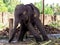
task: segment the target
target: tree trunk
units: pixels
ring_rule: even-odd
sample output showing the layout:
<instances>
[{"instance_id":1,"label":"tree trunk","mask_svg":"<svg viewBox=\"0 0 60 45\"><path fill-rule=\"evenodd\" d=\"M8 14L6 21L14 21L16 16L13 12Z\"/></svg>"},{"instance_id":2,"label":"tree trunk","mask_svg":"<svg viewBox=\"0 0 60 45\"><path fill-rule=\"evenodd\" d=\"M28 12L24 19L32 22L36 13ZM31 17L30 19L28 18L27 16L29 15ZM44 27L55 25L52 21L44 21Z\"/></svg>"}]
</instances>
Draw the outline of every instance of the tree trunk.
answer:
<instances>
[{"instance_id":1,"label":"tree trunk","mask_svg":"<svg viewBox=\"0 0 60 45\"><path fill-rule=\"evenodd\" d=\"M3 17L4 13L2 11L2 24L3 22Z\"/></svg>"},{"instance_id":2,"label":"tree trunk","mask_svg":"<svg viewBox=\"0 0 60 45\"><path fill-rule=\"evenodd\" d=\"M13 29L12 31L13 27L13 19L9 19L9 40L11 37L12 33Z\"/></svg>"}]
</instances>

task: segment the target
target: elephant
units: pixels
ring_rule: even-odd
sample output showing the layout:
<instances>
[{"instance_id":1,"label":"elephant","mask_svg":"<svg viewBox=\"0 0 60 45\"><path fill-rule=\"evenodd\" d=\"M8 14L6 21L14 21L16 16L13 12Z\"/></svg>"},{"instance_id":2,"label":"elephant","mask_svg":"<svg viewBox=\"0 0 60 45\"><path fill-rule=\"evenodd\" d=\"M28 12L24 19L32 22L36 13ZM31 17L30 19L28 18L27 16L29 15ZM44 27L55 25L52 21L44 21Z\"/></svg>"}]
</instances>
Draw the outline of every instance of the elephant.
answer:
<instances>
[{"instance_id":1,"label":"elephant","mask_svg":"<svg viewBox=\"0 0 60 45\"><path fill-rule=\"evenodd\" d=\"M37 7L35 7L32 3L30 4L25 4L27 5L21 4L16 6L14 14L15 19L14 26L13 31L14 29L14 31L11 38L10 38L9 42L11 42L14 37L15 33L16 33L16 29L19 23L21 24L20 29L20 33L18 39L18 41L23 41L23 38L26 32L29 31L31 32L36 40L36 42L41 42L42 40L38 33L36 32L34 26L36 26L39 30L43 37L44 42L45 40L49 40L43 26L40 19L39 18L40 13Z\"/></svg>"}]
</instances>

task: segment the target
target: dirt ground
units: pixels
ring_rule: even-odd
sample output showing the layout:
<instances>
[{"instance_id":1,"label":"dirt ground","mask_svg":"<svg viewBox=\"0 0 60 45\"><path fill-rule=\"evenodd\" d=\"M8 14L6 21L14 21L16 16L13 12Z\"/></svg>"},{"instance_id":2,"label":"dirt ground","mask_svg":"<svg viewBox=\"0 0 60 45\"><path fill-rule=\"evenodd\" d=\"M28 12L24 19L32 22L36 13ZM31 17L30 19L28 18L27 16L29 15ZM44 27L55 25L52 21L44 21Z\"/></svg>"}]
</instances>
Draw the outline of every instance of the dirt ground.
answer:
<instances>
[{"instance_id":1,"label":"dirt ground","mask_svg":"<svg viewBox=\"0 0 60 45\"><path fill-rule=\"evenodd\" d=\"M39 44L35 43L37 42L32 41L30 42L31 41L26 42L28 41L22 42L18 42L12 43L14 42L10 43L0 43L0 45L56 45L60 45L60 39L55 39L57 40L51 40L47 41L39 42Z\"/></svg>"}]
</instances>

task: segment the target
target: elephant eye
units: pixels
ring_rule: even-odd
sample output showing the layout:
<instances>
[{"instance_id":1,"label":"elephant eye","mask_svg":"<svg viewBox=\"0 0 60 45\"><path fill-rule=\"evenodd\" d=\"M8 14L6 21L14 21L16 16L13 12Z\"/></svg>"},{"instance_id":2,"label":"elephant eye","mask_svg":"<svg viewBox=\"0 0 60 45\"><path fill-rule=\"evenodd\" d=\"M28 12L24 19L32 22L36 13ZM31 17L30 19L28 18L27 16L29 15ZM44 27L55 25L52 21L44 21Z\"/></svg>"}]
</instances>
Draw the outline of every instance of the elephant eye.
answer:
<instances>
[{"instance_id":1,"label":"elephant eye","mask_svg":"<svg viewBox=\"0 0 60 45\"><path fill-rule=\"evenodd\" d=\"M23 15L26 15L26 11L25 12L24 10Z\"/></svg>"},{"instance_id":2,"label":"elephant eye","mask_svg":"<svg viewBox=\"0 0 60 45\"><path fill-rule=\"evenodd\" d=\"M36 13L35 12L34 17L37 17Z\"/></svg>"}]
</instances>

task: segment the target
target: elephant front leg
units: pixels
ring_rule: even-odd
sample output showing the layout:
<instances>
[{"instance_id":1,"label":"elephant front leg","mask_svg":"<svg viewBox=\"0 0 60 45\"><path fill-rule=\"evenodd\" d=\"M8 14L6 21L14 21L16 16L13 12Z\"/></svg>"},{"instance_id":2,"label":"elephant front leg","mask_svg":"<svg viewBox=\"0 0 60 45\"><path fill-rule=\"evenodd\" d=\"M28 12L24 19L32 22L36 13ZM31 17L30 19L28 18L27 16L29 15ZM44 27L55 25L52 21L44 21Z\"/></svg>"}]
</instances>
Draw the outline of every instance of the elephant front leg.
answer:
<instances>
[{"instance_id":1,"label":"elephant front leg","mask_svg":"<svg viewBox=\"0 0 60 45\"><path fill-rule=\"evenodd\" d=\"M19 21L20 20L16 19L15 20L13 31L12 35L8 42L10 43L13 39L15 36L16 31Z\"/></svg>"},{"instance_id":2,"label":"elephant front leg","mask_svg":"<svg viewBox=\"0 0 60 45\"><path fill-rule=\"evenodd\" d=\"M28 30L24 25L21 25L20 27L20 31L19 36L17 41L20 42L18 41L23 41L24 36Z\"/></svg>"}]
</instances>

